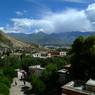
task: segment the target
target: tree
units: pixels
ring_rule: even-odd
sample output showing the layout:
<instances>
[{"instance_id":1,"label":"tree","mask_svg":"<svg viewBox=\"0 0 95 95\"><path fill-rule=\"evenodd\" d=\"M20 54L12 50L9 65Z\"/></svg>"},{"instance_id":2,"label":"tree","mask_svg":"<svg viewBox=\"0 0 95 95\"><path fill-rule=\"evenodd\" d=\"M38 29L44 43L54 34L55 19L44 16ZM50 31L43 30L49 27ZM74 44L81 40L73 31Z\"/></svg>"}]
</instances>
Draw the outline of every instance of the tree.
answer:
<instances>
[{"instance_id":1,"label":"tree","mask_svg":"<svg viewBox=\"0 0 95 95\"><path fill-rule=\"evenodd\" d=\"M74 79L78 79L87 80L90 78L95 78L95 73L94 75L95 71L95 36L91 36L84 39L83 37L81 37L77 38L74 42L72 46L72 50L70 51L72 51L70 55L71 55L71 64L72 62L71 69L71 73Z\"/></svg>"},{"instance_id":2,"label":"tree","mask_svg":"<svg viewBox=\"0 0 95 95\"><path fill-rule=\"evenodd\" d=\"M55 88L55 86L57 82L58 75L57 74L57 65L55 64L49 64L45 67L47 68L43 71L42 76L42 80L45 82L47 89L52 89L54 86Z\"/></svg>"},{"instance_id":3,"label":"tree","mask_svg":"<svg viewBox=\"0 0 95 95\"><path fill-rule=\"evenodd\" d=\"M1 83L0 84L0 95L9 95L9 89L5 84Z\"/></svg>"},{"instance_id":4,"label":"tree","mask_svg":"<svg viewBox=\"0 0 95 95\"><path fill-rule=\"evenodd\" d=\"M36 94L37 95L44 95L44 94L46 87L43 81L35 75L32 75L31 80L32 85L34 90Z\"/></svg>"}]
</instances>

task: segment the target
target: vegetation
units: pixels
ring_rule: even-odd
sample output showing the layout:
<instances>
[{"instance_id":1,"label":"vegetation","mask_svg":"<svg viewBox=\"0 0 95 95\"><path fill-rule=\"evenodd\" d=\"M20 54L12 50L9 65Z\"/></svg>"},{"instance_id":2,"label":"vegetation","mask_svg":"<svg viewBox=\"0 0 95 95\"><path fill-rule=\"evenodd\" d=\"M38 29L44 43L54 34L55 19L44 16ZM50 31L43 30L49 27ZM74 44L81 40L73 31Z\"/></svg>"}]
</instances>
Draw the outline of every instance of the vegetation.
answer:
<instances>
[{"instance_id":1,"label":"vegetation","mask_svg":"<svg viewBox=\"0 0 95 95\"><path fill-rule=\"evenodd\" d=\"M17 75L16 74L14 66L16 64L13 65L12 61L14 60L10 58L12 57L6 56L4 58L3 56L3 60L1 56L0 58L0 95L2 94L3 95L9 95L9 91L12 81L13 77ZM14 62L15 64L15 59ZM11 59L11 60L10 61L10 59Z\"/></svg>"},{"instance_id":2,"label":"vegetation","mask_svg":"<svg viewBox=\"0 0 95 95\"><path fill-rule=\"evenodd\" d=\"M46 86L44 82L38 77L36 75L32 75L31 80L31 84L32 82L33 89L36 94L37 95L44 95L46 88Z\"/></svg>"},{"instance_id":3,"label":"vegetation","mask_svg":"<svg viewBox=\"0 0 95 95\"><path fill-rule=\"evenodd\" d=\"M37 95L44 95L45 90L46 91L48 92L49 89L53 89L55 87L57 78L59 77L57 77L57 73L56 71L63 68L63 66L67 63L66 59L67 61L66 57L56 57L44 59L38 58L34 58L29 55L27 56L24 55L26 54L22 54L21 56L10 54L3 54L5 55L1 55L0 58L0 87L1 87L0 89L0 94L7 95L8 95L10 87L10 86L12 82L13 77L17 76L16 75L15 69L21 68L22 69L26 70L28 73L28 70L29 66L34 65L38 65L36 64L43 66L41 67L47 68L41 73L43 73L41 77L38 77L34 75L30 75L29 77L31 78L29 80L33 86L34 90ZM6 94L3 90L4 87L6 91ZM2 85L3 85L2 88L1 85Z\"/></svg>"},{"instance_id":4,"label":"vegetation","mask_svg":"<svg viewBox=\"0 0 95 95\"><path fill-rule=\"evenodd\" d=\"M75 79L88 80L90 78L95 79L95 36L92 36L85 38L81 36L75 40L72 46L71 55L70 53L71 57L71 61L72 65L71 68L71 72L73 79Z\"/></svg>"}]
</instances>

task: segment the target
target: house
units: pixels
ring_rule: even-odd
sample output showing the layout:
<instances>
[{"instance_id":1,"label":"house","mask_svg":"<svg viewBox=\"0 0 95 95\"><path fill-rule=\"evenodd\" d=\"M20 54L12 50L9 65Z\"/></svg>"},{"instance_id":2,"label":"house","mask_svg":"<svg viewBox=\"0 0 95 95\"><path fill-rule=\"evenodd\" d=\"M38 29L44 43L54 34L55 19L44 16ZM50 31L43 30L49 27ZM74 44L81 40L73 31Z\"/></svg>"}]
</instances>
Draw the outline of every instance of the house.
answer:
<instances>
[{"instance_id":1,"label":"house","mask_svg":"<svg viewBox=\"0 0 95 95\"><path fill-rule=\"evenodd\" d=\"M68 70L69 70L71 66L71 64L67 64L63 67Z\"/></svg>"},{"instance_id":2,"label":"house","mask_svg":"<svg viewBox=\"0 0 95 95\"><path fill-rule=\"evenodd\" d=\"M67 52L63 51L60 51L59 54L61 56L66 56Z\"/></svg>"},{"instance_id":3,"label":"house","mask_svg":"<svg viewBox=\"0 0 95 95\"><path fill-rule=\"evenodd\" d=\"M39 65L32 65L34 66L29 66L29 72L32 74L34 74L38 76L41 76L42 71L45 69L46 68L44 68Z\"/></svg>"},{"instance_id":4,"label":"house","mask_svg":"<svg viewBox=\"0 0 95 95\"><path fill-rule=\"evenodd\" d=\"M95 95L95 80L89 79L91 80L89 80L85 83L78 80L76 81L72 81L68 83L63 86L62 87L62 95L66 95L64 94L69 95Z\"/></svg>"},{"instance_id":5,"label":"house","mask_svg":"<svg viewBox=\"0 0 95 95\"><path fill-rule=\"evenodd\" d=\"M40 52L32 54L33 57L36 58L47 58L47 53L45 52Z\"/></svg>"},{"instance_id":6,"label":"house","mask_svg":"<svg viewBox=\"0 0 95 95\"><path fill-rule=\"evenodd\" d=\"M88 91L92 91L95 92L95 80L91 79L89 79L86 83L86 88Z\"/></svg>"},{"instance_id":7,"label":"house","mask_svg":"<svg viewBox=\"0 0 95 95\"><path fill-rule=\"evenodd\" d=\"M63 84L69 81L70 79L70 75L69 70L71 66L71 64L68 64L64 66L63 69L59 70L58 69L58 73L59 79L58 80L59 84Z\"/></svg>"},{"instance_id":8,"label":"house","mask_svg":"<svg viewBox=\"0 0 95 95\"><path fill-rule=\"evenodd\" d=\"M48 52L48 56L49 58L52 57L56 57L60 56L61 57L66 56L66 52L62 51L61 52L57 51L50 51L52 52Z\"/></svg>"},{"instance_id":9,"label":"house","mask_svg":"<svg viewBox=\"0 0 95 95\"><path fill-rule=\"evenodd\" d=\"M66 52L62 51L61 52L57 51L44 52L42 52L44 51L32 54L33 57L38 58L45 58L58 57L58 56L61 57L66 56Z\"/></svg>"},{"instance_id":10,"label":"house","mask_svg":"<svg viewBox=\"0 0 95 95\"><path fill-rule=\"evenodd\" d=\"M58 70L58 76L59 76L58 80L59 84L64 84L66 82L67 78L69 75L69 74L68 70L64 69L60 69L62 70Z\"/></svg>"},{"instance_id":11,"label":"house","mask_svg":"<svg viewBox=\"0 0 95 95\"><path fill-rule=\"evenodd\" d=\"M58 71L58 77L59 75L58 82L61 86L62 85L70 81L71 79L69 70L71 66L71 64L66 64L67 65L64 65L63 69L59 70Z\"/></svg>"},{"instance_id":12,"label":"house","mask_svg":"<svg viewBox=\"0 0 95 95\"><path fill-rule=\"evenodd\" d=\"M34 53L32 56L35 58L39 57L40 58L41 57L41 53Z\"/></svg>"}]
</instances>

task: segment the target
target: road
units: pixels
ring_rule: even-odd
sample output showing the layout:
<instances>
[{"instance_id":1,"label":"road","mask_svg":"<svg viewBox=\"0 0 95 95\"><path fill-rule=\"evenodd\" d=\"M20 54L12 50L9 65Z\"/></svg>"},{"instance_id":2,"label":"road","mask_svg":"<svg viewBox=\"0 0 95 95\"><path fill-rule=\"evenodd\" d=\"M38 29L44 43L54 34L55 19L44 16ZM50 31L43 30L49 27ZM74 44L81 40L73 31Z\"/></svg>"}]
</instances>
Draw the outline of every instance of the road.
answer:
<instances>
[{"instance_id":1,"label":"road","mask_svg":"<svg viewBox=\"0 0 95 95\"><path fill-rule=\"evenodd\" d=\"M35 94L31 94L31 91L32 87L30 83L29 82L25 82L27 83L24 85L23 81L21 81L16 78L15 79L14 77L13 82L11 85L10 91L10 95L33 95ZM16 80L17 86L15 83Z\"/></svg>"}]
</instances>

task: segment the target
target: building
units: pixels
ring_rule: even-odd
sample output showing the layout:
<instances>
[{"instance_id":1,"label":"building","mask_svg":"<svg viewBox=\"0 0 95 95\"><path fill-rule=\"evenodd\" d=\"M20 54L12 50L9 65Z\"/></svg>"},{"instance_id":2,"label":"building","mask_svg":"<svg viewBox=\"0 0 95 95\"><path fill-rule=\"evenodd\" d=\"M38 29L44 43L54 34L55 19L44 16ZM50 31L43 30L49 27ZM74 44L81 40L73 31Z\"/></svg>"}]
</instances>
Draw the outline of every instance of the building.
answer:
<instances>
[{"instance_id":1,"label":"building","mask_svg":"<svg viewBox=\"0 0 95 95\"><path fill-rule=\"evenodd\" d=\"M64 69L60 69L62 70L58 70L58 76L59 76L58 80L59 84L63 84L67 81L69 74L68 70Z\"/></svg>"},{"instance_id":2,"label":"building","mask_svg":"<svg viewBox=\"0 0 95 95\"><path fill-rule=\"evenodd\" d=\"M62 51L58 53L60 54L58 55L62 56L66 56L67 52L63 51Z\"/></svg>"},{"instance_id":3,"label":"building","mask_svg":"<svg viewBox=\"0 0 95 95\"><path fill-rule=\"evenodd\" d=\"M95 80L91 79L89 79L86 83L86 89L89 91L95 92Z\"/></svg>"},{"instance_id":4,"label":"building","mask_svg":"<svg viewBox=\"0 0 95 95\"><path fill-rule=\"evenodd\" d=\"M44 68L39 65L32 65L34 66L29 66L29 72L32 74L34 74L38 76L41 76L42 72L45 68Z\"/></svg>"},{"instance_id":5,"label":"building","mask_svg":"<svg viewBox=\"0 0 95 95\"><path fill-rule=\"evenodd\" d=\"M47 52L38 52L40 53L35 53L31 55L35 58L47 58Z\"/></svg>"},{"instance_id":6,"label":"building","mask_svg":"<svg viewBox=\"0 0 95 95\"><path fill-rule=\"evenodd\" d=\"M64 85L62 84L66 83L71 80L70 77L69 68L70 70L71 64L68 64L64 66L63 69L59 70L58 69L58 73L59 79L58 80L59 84Z\"/></svg>"},{"instance_id":7,"label":"building","mask_svg":"<svg viewBox=\"0 0 95 95\"><path fill-rule=\"evenodd\" d=\"M38 58L36 57L40 58L41 57L41 53L35 53L32 55L34 58Z\"/></svg>"},{"instance_id":8,"label":"building","mask_svg":"<svg viewBox=\"0 0 95 95\"><path fill-rule=\"evenodd\" d=\"M50 51L52 52L48 52L48 56L49 58L52 57L61 57L66 56L66 52L64 51L58 52L60 51Z\"/></svg>"},{"instance_id":9,"label":"building","mask_svg":"<svg viewBox=\"0 0 95 95\"><path fill-rule=\"evenodd\" d=\"M91 80L89 80L85 83L78 80L76 81L72 81L63 86L62 87L62 95L95 95L95 80L89 79Z\"/></svg>"},{"instance_id":10,"label":"building","mask_svg":"<svg viewBox=\"0 0 95 95\"><path fill-rule=\"evenodd\" d=\"M62 51L61 52L57 51L51 51L49 52L40 52L32 54L33 57L36 58L46 58L57 57L61 57L66 56L66 52Z\"/></svg>"}]
</instances>

